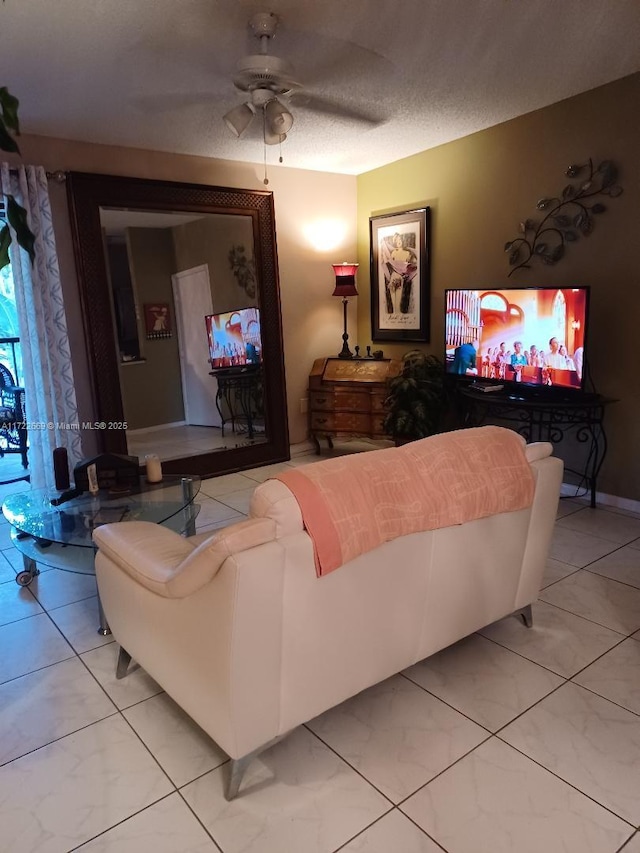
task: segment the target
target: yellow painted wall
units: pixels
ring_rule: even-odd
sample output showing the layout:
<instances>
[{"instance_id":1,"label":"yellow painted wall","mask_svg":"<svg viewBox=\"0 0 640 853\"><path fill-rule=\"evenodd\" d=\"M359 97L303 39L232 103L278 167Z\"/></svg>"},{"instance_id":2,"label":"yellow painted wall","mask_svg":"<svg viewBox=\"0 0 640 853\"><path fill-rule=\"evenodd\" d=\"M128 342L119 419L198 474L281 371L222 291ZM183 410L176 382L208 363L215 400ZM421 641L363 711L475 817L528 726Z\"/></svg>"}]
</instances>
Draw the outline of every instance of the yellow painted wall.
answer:
<instances>
[{"instance_id":1,"label":"yellow painted wall","mask_svg":"<svg viewBox=\"0 0 640 853\"><path fill-rule=\"evenodd\" d=\"M359 261L358 340L363 346L371 337L369 286L369 216L427 206L431 207L431 245L431 342L424 349L442 355L445 287L480 288L529 285L550 286L591 285L591 319L588 345L592 375L599 393L619 400L607 410L608 453L598 485L598 491L640 501L640 361L638 353L640 330L640 73L489 129L358 176L358 257ZM564 171L569 164L586 162L590 156L596 163L609 158L618 165L624 193L618 198L605 200L608 210L598 218L593 234L567 246L566 256L551 268L535 261L531 270L520 270L510 278L504 243L517 236L519 221L536 215L535 201L544 196L559 195L568 180ZM399 356L412 345L380 344L386 355Z\"/></svg>"}]
</instances>

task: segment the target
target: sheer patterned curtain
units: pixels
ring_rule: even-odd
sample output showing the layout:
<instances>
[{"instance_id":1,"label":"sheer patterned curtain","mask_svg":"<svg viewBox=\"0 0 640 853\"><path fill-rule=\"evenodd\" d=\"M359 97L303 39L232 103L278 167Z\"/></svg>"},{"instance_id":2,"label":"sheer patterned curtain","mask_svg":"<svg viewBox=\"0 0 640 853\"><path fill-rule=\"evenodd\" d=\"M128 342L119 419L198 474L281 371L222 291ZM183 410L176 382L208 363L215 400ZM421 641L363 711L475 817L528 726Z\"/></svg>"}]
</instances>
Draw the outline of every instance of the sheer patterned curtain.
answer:
<instances>
[{"instance_id":1,"label":"sheer patterned curtain","mask_svg":"<svg viewBox=\"0 0 640 853\"><path fill-rule=\"evenodd\" d=\"M3 163L0 170L0 189L4 195L11 193L28 212L30 227L35 236L35 262L32 267L27 254L18 246L15 235L10 248L11 269L14 280L26 394L26 419L29 424L29 466L32 487L54 487L52 452L58 445L67 448L71 470L82 457L82 445L66 321L51 214L46 173L42 167L22 166L15 168Z\"/></svg>"}]
</instances>

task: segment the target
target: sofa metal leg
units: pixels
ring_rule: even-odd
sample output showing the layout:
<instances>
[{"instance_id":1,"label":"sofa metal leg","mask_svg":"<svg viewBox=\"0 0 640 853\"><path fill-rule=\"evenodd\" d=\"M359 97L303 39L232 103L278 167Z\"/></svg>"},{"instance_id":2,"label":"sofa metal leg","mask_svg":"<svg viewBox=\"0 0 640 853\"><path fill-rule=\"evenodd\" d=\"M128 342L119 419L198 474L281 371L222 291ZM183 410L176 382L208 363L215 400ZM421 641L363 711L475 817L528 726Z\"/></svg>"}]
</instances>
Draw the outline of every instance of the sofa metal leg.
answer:
<instances>
[{"instance_id":1,"label":"sofa metal leg","mask_svg":"<svg viewBox=\"0 0 640 853\"><path fill-rule=\"evenodd\" d=\"M517 615L521 617L524 623L527 628L531 628L533 624L532 611L532 606L533 605L529 604L517 611L515 615Z\"/></svg>"},{"instance_id":2,"label":"sofa metal leg","mask_svg":"<svg viewBox=\"0 0 640 853\"><path fill-rule=\"evenodd\" d=\"M121 645L119 653L116 670L116 679L121 679L125 677L131 660L131 656Z\"/></svg>"},{"instance_id":3,"label":"sofa metal leg","mask_svg":"<svg viewBox=\"0 0 640 853\"><path fill-rule=\"evenodd\" d=\"M261 750L257 750L239 759L231 759L225 794L225 799L229 801L235 798L238 793L244 775L250 763Z\"/></svg>"},{"instance_id":4,"label":"sofa metal leg","mask_svg":"<svg viewBox=\"0 0 640 853\"><path fill-rule=\"evenodd\" d=\"M241 784L245 773L250 763L261 753L275 745L288 736L291 730L288 731L275 737L275 738L239 759L230 759L229 772L225 793L225 799L229 801L235 798L238 793Z\"/></svg>"}]
</instances>

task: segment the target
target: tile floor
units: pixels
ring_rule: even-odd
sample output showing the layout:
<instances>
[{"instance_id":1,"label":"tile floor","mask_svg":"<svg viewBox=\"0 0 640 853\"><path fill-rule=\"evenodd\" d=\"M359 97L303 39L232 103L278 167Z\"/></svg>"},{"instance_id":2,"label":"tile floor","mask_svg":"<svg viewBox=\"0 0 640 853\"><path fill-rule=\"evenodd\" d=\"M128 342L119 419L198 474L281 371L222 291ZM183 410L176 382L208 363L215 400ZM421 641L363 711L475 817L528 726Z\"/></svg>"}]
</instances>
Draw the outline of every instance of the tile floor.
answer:
<instances>
[{"instance_id":1,"label":"tile floor","mask_svg":"<svg viewBox=\"0 0 640 853\"><path fill-rule=\"evenodd\" d=\"M122 681L114 680L115 642L97 635L94 579L46 569L27 590L12 581L20 564L0 522L0 820L1 853L99 853L336 853L603 853L640 853L640 560L640 514L589 508L578 500L563 500L532 630L510 616L303 725L253 763L245 780L246 794L227 804L222 793L226 756L139 668ZM251 489L273 471L273 466L202 482L199 530L223 527L246 514ZM298 455L285 465L313 462L318 457ZM0 499L17 486L0 486ZM343 444L337 452L360 449Z\"/></svg>"},{"instance_id":2,"label":"tile floor","mask_svg":"<svg viewBox=\"0 0 640 853\"><path fill-rule=\"evenodd\" d=\"M151 430L128 430L127 435L127 448L129 454L137 456L142 460L146 454L155 453L163 460L167 460L233 448L250 444L260 444L266 442L262 424L255 424L254 439L249 439L245 423L238 423L235 432L228 423L223 437L220 428L184 425Z\"/></svg>"}]
</instances>

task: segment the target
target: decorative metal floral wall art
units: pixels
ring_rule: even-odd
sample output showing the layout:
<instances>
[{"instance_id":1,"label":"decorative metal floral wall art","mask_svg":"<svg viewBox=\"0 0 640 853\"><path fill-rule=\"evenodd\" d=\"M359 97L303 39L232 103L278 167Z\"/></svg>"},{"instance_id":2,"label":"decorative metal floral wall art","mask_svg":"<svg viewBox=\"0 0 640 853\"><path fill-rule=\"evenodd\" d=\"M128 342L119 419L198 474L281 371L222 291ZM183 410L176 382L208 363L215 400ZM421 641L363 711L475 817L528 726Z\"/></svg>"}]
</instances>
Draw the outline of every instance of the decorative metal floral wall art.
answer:
<instances>
[{"instance_id":1,"label":"decorative metal floral wall art","mask_svg":"<svg viewBox=\"0 0 640 853\"><path fill-rule=\"evenodd\" d=\"M252 299L256 297L256 287L257 285L254 258L248 257L244 246L240 245L235 245L229 250L228 257L230 267L237 281L238 285L244 289L248 296Z\"/></svg>"},{"instance_id":2,"label":"decorative metal floral wall art","mask_svg":"<svg viewBox=\"0 0 640 853\"><path fill-rule=\"evenodd\" d=\"M617 169L612 161L604 160L595 169L590 158L587 164L569 165L565 174L577 182L565 186L560 197L545 197L538 200L536 208L543 213L542 219L527 219L520 223L519 229L522 235L506 243L503 250L509 254L509 263L512 267L509 277L519 268L529 269L531 259L537 257L546 265L553 265L564 256L566 243L576 241L580 235L588 236L594 228L594 217L606 211L607 207L601 202L590 203L597 196L618 197L624 190L616 183Z\"/></svg>"}]
</instances>

